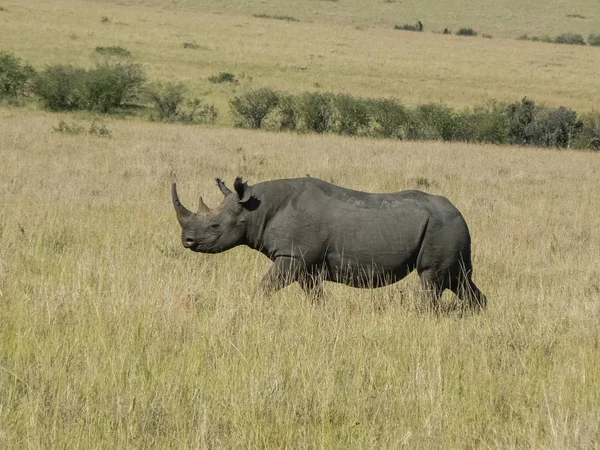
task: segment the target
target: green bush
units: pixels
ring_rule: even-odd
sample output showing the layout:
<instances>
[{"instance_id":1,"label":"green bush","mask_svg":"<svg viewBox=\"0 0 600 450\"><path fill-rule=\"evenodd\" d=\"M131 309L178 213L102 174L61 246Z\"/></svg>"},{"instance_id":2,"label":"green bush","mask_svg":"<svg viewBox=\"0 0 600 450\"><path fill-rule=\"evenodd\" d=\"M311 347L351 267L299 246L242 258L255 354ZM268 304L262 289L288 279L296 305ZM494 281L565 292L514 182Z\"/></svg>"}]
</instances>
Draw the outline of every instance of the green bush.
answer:
<instances>
[{"instance_id":1,"label":"green bush","mask_svg":"<svg viewBox=\"0 0 600 450\"><path fill-rule=\"evenodd\" d=\"M331 130L334 116L333 99L333 95L326 93L313 92L309 93L304 93L300 98L298 102L298 116L302 123L305 130L318 133L324 133Z\"/></svg>"},{"instance_id":2,"label":"green bush","mask_svg":"<svg viewBox=\"0 0 600 450\"><path fill-rule=\"evenodd\" d=\"M376 137L391 138L403 138L403 127L408 125L410 120L410 113L401 103L394 99L373 99L368 101L369 114L373 125L372 132Z\"/></svg>"},{"instance_id":3,"label":"green bush","mask_svg":"<svg viewBox=\"0 0 600 450\"><path fill-rule=\"evenodd\" d=\"M369 112L367 104L364 100L356 98L347 94L339 94L333 98L335 113L333 127L334 132L344 135L352 135L365 134L368 129L370 121Z\"/></svg>"},{"instance_id":4,"label":"green bush","mask_svg":"<svg viewBox=\"0 0 600 450\"><path fill-rule=\"evenodd\" d=\"M536 144L548 147L569 148L582 129L583 123L577 119L577 115L573 110L561 106L555 110L550 111L540 119L540 125L542 133L541 141Z\"/></svg>"},{"instance_id":5,"label":"green bush","mask_svg":"<svg viewBox=\"0 0 600 450\"><path fill-rule=\"evenodd\" d=\"M131 57L131 52L123 47L119 46L106 46L108 47L97 46L94 51L99 54L104 56L123 57Z\"/></svg>"},{"instance_id":6,"label":"green bush","mask_svg":"<svg viewBox=\"0 0 600 450\"><path fill-rule=\"evenodd\" d=\"M295 96L291 95L283 94L279 94L278 108L279 116L279 129L283 131L291 131L297 129L297 100Z\"/></svg>"},{"instance_id":7,"label":"green bush","mask_svg":"<svg viewBox=\"0 0 600 450\"><path fill-rule=\"evenodd\" d=\"M407 136L410 139L441 140L448 141L457 140L461 140L460 135L465 133L460 128L456 113L452 108L439 104L424 104L416 107L412 113L412 118L409 124Z\"/></svg>"},{"instance_id":8,"label":"green bush","mask_svg":"<svg viewBox=\"0 0 600 450\"><path fill-rule=\"evenodd\" d=\"M459 113L459 118L458 122L461 126L462 130L462 140L481 143L504 144L508 143L509 130L507 110L507 104L492 101L484 105L475 107L471 109L466 109Z\"/></svg>"},{"instance_id":9,"label":"green bush","mask_svg":"<svg viewBox=\"0 0 600 450\"><path fill-rule=\"evenodd\" d=\"M600 46L600 34L590 34L587 41L590 46Z\"/></svg>"},{"instance_id":10,"label":"green bush","mask_svg":"<svg viewBox=\"0 0 600 450\"><path fill-rule=\"evenodd\" d=\"M27 64L22 63L21 59L10 53L6 52L0 52L0 99L7 99L10 104L19 103L22 99L28 95L30 90L32 81L36 73L34 68Z\"/></svg>"},{"instance_id":11,"label":"green bush","mask_svg":"<svg viewBox=\"0 0 600 450\"><path fill-rule=\"evenodd\" d=\"M456 35L463 36L477 36L477 32L475 31L471 28L460 28L456 33Z\"/></svg>"},{"instance_id":12,"label":"green bush","mask_svg":"<svg viewBox=\"0 0 600 450\"><path fill-rule=\"evenodd\" d=\"M183 84L178 84L168 83L164 85L159 83L155 83L148 88L147 92L149 99L154 106L154 112L151 116L151 120L157 120L166 122L201 123L214 124L218 115L216 108L212 105L202 105L202 103L197 97L189 100L185 96L185 88Z\"/></svg>"},{"instance_id":13,"label":"green bush","mask_svg":"<svg viewBox=\"0 0 600 450\"><path fill-rule=\"evenodd\" d=\"M169 83L165 85L155 83L147 88L147 93L150 100L154 107L154 113L151 118L155 120L171 122L179 120L182 114L182 108L185 101L184 93L185 89L182 83L177 84Z\"/></svg>"},{"instance_id":14,"label":"green bush","mask_svg":"<svg viewBox=\"0 0 600 450\"><path fill-rule=\"evenodd\" d=\"M556 37L554 40L554 43L562 44L577 45L586 45L585 41L582 35L574 33L566 33Z\"/></svg>"},{"instance_id":15,"label":"green bush","mask_svg":"<svg viewBox=\"0 0 600 450\"><path fill-rule=\"evenodd\" d=\"M128 102L137 100L146 78L140 66L136 64L105 61L87 72L87 85L88 109L103 113L107 113L111 112L115 109L123 106Z\"/></svg>"},{"instance_id":16,"label":"green bush","mask_svg":"<svg viewBox=\"0 0 600 450\"><path fill-rule=\"evenodd\" d=\"M421 21L418 21L415 25L407 24L405 24L401 26L400 25L396 25L395 24L394 29L398 30L409 31L413 31L422 32L423 30L423 25Z\"/></svg>"},{"instance_id":17,"label":"green bush","mask_svg":"<svg viewBox=\"0 0 600 450\"><path fill-rule=\"evenodd\" d=\"M82 134L87 132L88 134L103 137L112 137L110 132L105 125L101 123L99 125L95 120L90 124L90 128L86 130L87 129L83 126L74 122L70 124L64 121L65 120L60 120L57 127L53 127L55 132L76 135Z\"/></svg>"},{"instance_id":18,"label":"green bush","mask_svg":"<svg viewBox=\"0 0 600 450\"><path fill-rule=\"evenodd\" d=\"M145 81L145 76L140 67L135 64L114 63L107 61L89 70L62 65L49 66L38 76L34 84L34 92L40 99L44 108L54 111L77 110L86 109L104 113L108 113L128 102L136 99Z\"/></svg>"},{"instance_id":19,"label":"green bush","mask_svg":"<svg viewBox=\"0 0 600 450\"><path fill-rule=\"evenodd\" d=\"M582 114L581 119L583 125L581 130L573 144L574 147L588 149L595 151L600 151L600 111L592 111L587 113Z\"/></svg>"},{"instance_id":20,"label":"green bush","mask_svg":"<svg viewBox=\"0 0 600 450\"><path fill-rule=\"evenodd\" d=\"M237 83L238 81L235 76L234 74L226 72L221 72L217 75L216 75L208 77L209 82L220 84L218 83Z\"/></svg>"},{"instance_id":21,"label":"green bush","mask_svg":"<svg viewBox=\"0 0 600 450\"><path fill-rule=\"evenodd\" d=\"M256 129L261 128L264 119L268 115L278 106L279 98L276 92L268 88L260 88L262 89L252 90L241 96L236 96L230 102L230 106L233 113L236 126Z\"/></svg>"},{"instance_id":22,"label":"green bush","mask_svg":"<svg viewBox=\"0 0 600 450\"><path fill-rule=\"evenodd\" d=\"M508 137L509 143L519 145L535 145L539 140L539 134L536 125L536 120L537 108L535 102L525 97L520 103L513 103L508 106L507 111L508 129L509 133Z\"/></svg>"},{"instance_id":23,"label":"green bush","mask_svg":"<svg viewBox=\"0 0 600 450\"><path fill-rule=\"evenodd\" d=\"M283 15L279 15L259 14L252 14L252 16L258 18L271 19L288 21L293 22L299 22L299 20L291 16Z\"/></svg>"},{"instance_id":24,"label":"green bush","mask_svg":"<svg viewBox=\"0 0 600 450\"><path fill-rule=\"evenodd\" d=\"M44 108L53 111L65 111L83 109L88 108L87 81L87 73L85 69L77 68L67 65L53 65L48 67L38 74L33 85L33 91L39 98Z\"/></svg>"}]
</instances>

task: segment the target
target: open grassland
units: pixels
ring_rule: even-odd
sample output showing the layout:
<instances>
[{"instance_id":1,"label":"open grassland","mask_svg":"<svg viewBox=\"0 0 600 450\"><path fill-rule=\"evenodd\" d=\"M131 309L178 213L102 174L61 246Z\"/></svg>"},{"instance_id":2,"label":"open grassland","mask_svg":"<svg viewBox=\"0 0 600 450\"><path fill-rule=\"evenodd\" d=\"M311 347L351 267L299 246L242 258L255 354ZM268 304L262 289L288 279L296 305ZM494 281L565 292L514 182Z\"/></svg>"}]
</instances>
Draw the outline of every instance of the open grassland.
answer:
<instances>
[{"instance_id":1,"label":"open grassland","mask_svg":"<svg viewBox=\"0 0 600 450\"><path fill-rule=\"evenodd\" d=\"M231 124L228 102L233 96L252 88L266 87L294 93L317 90L344 92L366 97L395 97L411 105L438 101L456 107L481 104L489 100L518 101L525 96L552 106L567 106L582 112L597 108L600 100L597 82L600 48L550 44L506 39L486 39L397 31L388 26L357 27L349 23L332 20L294 22L256 18L247 12L265 13L251 2L237 7L235 2L224 2L221 9L216 2L208 4L176 3L168 7L159 2L100 2L77 0L26 2L2 0L5 11L0 12L0 38L2 49L16 54L40 69L50 64L92 65L96 46L121 46L132 52L133 58L143 65L151 80L182 82L190 88L190 93L216 105L221 112L220 124ZM399 8L402 3L369 2L360 9L359 2L316 1L310 2L285 2L295 8L351 8L368 13L372 6ZM212 84L207 78L220 72L234 73L240 84ZM562 8L540 7L531 10L548 14ZM277 14L282 3L270 2L264 5L275 9L268 14ZM471 5L455 10L461 13L478 11L477 7ZM599 34L598 17L585 12L586 17L595 17L594 27ZM570 25L555 33L581 30ZM183 43L198 44L198 49L184 48ZM536 34L541 31L525 28L521 31ZM581 2L574 12L590 2ZM429 7L433 12L444 8ZM510 2L503 3L510 10Z\"/></svg>"},{"instance_id":2,"label":"open grassland","mask_svg":"<svg viewBox=\"0 0 600 450\"><path fill-rule=\"evenodd\" d=\"M426 31L441 32L445 27L455 31L462 27L471 27L480 32L499 37L514 38L524 33L539 35L558 35L569 31L584 34L597 33L600 26L600 17L597 6L590 0L534 0L526 2L515 0L453 0L441 2L417 0L315 0L292 2L284 0L172 0L167 4L161 0L108 0L119 4L151 6L192 11L206 11L236 15L266 14L273 16L288 16L304 22L332 23L348 25L389 28L407 23L414 24L418 19L424 23ZM96 0L106 4L107 0Z\"/></svg>"},{"instance_id":3,"label":"open grassland","mask_svg":"<svg viewBox=\"0 0 600 450\"><path fill-rule=\"evenodd\" d=\"M60 116L13 109L0 109L0 448L255 448L397 448L404 444L414 448L597 448L600 443L600 214L600 159L593 153L434 143L422 143L195 128L130 122L107 122L113 138L53 132ZM171 172L177 173L182 201L192 207L200 193L211 207L221 200L212 178L242 175L251 182L310 174L348 187L379 192L419 187L448 196L464 213L473 234L475 280L489 297L489 312L474 316L436 316L415 312L419 282L414 275L392 287L362 291L328 283L326 301L313 307L295 285L268 299L253 294L269 263L262 255L240 248L221 255L199 255L183 250L169 195Z\"/></svg>"}]
</instances>

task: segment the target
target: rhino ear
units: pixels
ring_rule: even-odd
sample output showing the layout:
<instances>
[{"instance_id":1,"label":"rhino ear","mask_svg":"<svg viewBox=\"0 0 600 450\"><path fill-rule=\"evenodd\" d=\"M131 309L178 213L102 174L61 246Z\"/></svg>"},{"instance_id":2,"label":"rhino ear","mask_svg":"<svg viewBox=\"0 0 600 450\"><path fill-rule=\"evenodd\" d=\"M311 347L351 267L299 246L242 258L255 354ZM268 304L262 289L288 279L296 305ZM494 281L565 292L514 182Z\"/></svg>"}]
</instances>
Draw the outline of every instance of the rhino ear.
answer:
<instances>
[{"instance_id":1,"label":"rhino ear","mask_svg":"<svg viewBox=\"0 0 600 450\"><path fill-rule=\"evenodd\" d=\"M243 182L241 177L236 177L234 184L234 188L238 196L240 203L245 203L249 201L252 195L252 188L245 182Z\"/></svg>"},{"instance_id":2,"label":"rhino ear","mask_svg":"<svg viewBox=\"0 0 600 450\"><path fill-rule=\"evenodd\" d=\"M232 193L232 192L225 184L220 178L216 178L216 181L219 188L224 196L226 196Z\"/></svg>"}]
</instances>

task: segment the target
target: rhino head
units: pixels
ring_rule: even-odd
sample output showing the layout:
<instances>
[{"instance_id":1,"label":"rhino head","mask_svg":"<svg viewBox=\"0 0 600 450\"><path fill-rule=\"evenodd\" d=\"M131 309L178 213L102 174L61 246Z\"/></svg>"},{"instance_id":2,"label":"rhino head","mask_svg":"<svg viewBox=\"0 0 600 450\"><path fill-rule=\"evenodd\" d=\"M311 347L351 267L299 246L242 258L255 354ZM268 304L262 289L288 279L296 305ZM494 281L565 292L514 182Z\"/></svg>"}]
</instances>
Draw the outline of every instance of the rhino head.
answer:
<instances>
[{"instance_id":1,"label":"rhino head","mask_svg":"<svg viewBox=\"0 0 600 450\"><path fill-rule=\"evenodd\" d=\"M172 199L178 219L182 229L182 242L183 246L195 252L208 253L218 253L232 248L245 242L247 218L247 211L245 207L252 198L252 189L238 177L234 182L234 193L219 179L215 180L224 196L222 203L214 209L209 208L200 196L198 212L194 213L181 204L177 192L175 182L172 186Z\"/></svg>"}]
</instances>

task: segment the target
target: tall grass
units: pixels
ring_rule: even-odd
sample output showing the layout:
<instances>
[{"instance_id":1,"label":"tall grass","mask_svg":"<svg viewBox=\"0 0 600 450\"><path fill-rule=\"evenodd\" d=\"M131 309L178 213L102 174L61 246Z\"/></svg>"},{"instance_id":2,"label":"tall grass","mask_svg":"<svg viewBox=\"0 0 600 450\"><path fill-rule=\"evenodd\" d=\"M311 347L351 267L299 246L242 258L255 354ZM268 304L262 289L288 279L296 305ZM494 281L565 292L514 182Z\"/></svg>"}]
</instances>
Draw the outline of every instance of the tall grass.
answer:
<instances>
[{"instance_id":1,"label":"tall grass","mask_svg":"<svg viewBox=\"0 0 600 450\"><path fill-rule=\"evenodd\" d=\"M160 124L107 122L113 139L53 132L57 115L0 109L0 444L1 448L368 447L464 448L469 447L556 448L595 448L600 441L600 356L598 352L600 299L599 159L592 153L422 142L376 141L335 136L276 134L238 130L206 130ZM324 304L313 307L294 285L267 299L253 294L269 262L260 254L241 248L219 255L197 255L181 248L179 229L168 195L172 172L177 174L182 201L191 207L200 193L212 207L222 199L213 179L243 175L251 184L262 180L310 174L348 187L380 192L429 186L428 191L448 196L463 212L472 231L476 282L490 298L486 314L461 318L453 315L437 316L417 313L418 281L414 275L388 289L358 290L327 283Z\"/></svg>"}]
</instances>

